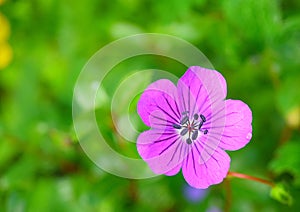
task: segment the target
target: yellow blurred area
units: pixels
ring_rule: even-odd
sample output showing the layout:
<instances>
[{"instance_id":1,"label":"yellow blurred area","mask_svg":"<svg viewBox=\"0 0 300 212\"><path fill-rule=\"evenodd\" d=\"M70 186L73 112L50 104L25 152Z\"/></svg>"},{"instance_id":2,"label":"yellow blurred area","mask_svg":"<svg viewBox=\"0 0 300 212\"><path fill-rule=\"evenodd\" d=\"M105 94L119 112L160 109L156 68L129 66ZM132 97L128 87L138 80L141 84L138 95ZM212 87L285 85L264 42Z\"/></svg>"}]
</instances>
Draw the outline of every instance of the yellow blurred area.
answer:
<instances>
[{"instance_id":1,"label":"yellow blurred area","mask_svg":"<svg viewBox=\"0 0 300 212\"><path fill-rule=\"evenodd\" d=\"M2 42L1 44L0 42L0 70L3 69L8 66L12 59L12 57L13 55L11 46L7 43L6 42Z\"/></svg>"},{"instance_id":2,"label":"yellow blurred area","mask_svg":"<svg viewBox=\"0 0 300 212\"><path fill-rule=\"evenodd\" d=\"M295 128L299 127L300 123L300 107L294 107L294 108L290 110L287 114L286 118L287 122L290 127Z\"/></svg>"},{"instance_id":3,"label":"yellow blurred area","mask_svg":"<svg viewBox=\"0 0 300 212\"><path fill-rule=\"evenodd\" d=\"M0 0L0 5L2 5L5 1L6 0Z\"/></svg>"},{"instance_id":4,"label":"yellow blurred area","mask_svg":"<svg viewBox=\"0 0 300 212\"><path fill-rule=\"evenodd\" d=\"M9 23L7 19L4 15L0 13L0 42L6 41L8 38L10 34L10 28ZM1 3L1 1L4 1L2 0L0 0L0 5Z\"/></svg>"}]
</instances>

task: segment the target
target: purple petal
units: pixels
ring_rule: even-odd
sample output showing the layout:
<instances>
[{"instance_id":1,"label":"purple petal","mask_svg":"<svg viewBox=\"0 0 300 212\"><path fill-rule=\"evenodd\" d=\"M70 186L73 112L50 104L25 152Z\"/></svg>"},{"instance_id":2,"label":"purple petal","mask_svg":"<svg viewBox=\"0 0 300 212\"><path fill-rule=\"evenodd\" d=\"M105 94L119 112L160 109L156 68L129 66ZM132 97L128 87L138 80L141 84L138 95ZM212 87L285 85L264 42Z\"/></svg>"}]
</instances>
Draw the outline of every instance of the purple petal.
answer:
<instances>
[{"instance_id":1,"label":"purple petal","mask_svg":"<svg viewBox=\"0 0 300 212\"><path fill-rule=\"evenodd\" d=\"M149 166L154 173L159 174L173 175L179 172L182 162L186 156L188 152L188 150L186 142L182 141L181 137L177 133L168 131L164 132L160 130L149 130L140 134L137 141L137 148L138 152L144 161L146 161Z\"/></svg>"},{"instance_id":2,"label":"purple petal","mask_svg":"<svg viewBox=\"0 0 300 212\"><path fill-rule=\"evenodd\" d=\"M145 124L154 128L156 127L160 128L166 126L164 125L172 126L173 123L179 123L180 117L179 107L176 102L177 98L177 90L175 86L170 80L162 79L150 84L141 96L137 107L138 113Z\"/></svg>"},{"instance_id":3,"label":"purple petal","mask_svg":"<svg viewBox=\"0 0 300 212\"><path fill-rule=\"evenodd\" d=\"M203 114L206 117L210 115L214 109L214 104L217 104L224 100L227 92L226 87L226 81L220 73L216 71L203 68L196 66L191 66L186 72L179 80L177 86L178 92L178 96L180 103L180 108L181 112L188 111L190 112L190 117L197 113Z\"/></svg>"},{"instance_id":4,"label":"purple petal","mask_svg":"<svg viewBox=\"0 0 300 212\"><path fill-rule=\"evenodd\" d=\"M182 165L182 163L179 164L175 167L169 171L165 173L164 174L168 176L172 176L177 174L180 170Z\"/></svg>"},{"instance_id":5,"label":"purple petal","mask_svg":"<svg viewBox=\"0 0 300 212\"><path fill-rule=\"evenodd\" d=\"M187 157L183 163L182 168L182 172L186 181L187 181L189 185L200 189L204 189L208 187L213 184L221 183L226 176L228 172L230 164L230 159L226 152L220 149L216 149L209 159L203 162L202 153L203 149L199 143L197 143Z\"/></svg>"},{"instance_id":6,"label":"purple petal","mask_svg":"<svg viewBox=\"0 0 300 212\"><path fill-rule=\"evenodd\" d=\"M237 150L243 147L251 140L252 134L252 113L249 107L243 102L239 100L226 100L225 103L226 107L225 111L226 121L224 130L222 134L221 141L219 145L222 149L229 150ZM212 134L216 132L211 131Z\"/></svg>"}]
</instances>

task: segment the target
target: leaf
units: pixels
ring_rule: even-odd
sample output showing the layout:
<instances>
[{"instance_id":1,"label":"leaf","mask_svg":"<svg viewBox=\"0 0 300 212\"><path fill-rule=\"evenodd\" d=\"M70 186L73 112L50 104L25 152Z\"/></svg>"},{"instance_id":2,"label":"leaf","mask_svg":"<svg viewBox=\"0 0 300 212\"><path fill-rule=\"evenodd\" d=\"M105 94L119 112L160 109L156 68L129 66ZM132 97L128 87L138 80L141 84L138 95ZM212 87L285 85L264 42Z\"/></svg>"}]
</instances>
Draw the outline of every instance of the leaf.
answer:
<instances>
[{"instance_id":1,"label":"leaf","mask_svg":"<svg viewBox=\"0 0 300 212\"><path fill-rule=\"evenodd\" d=\"M251 0L230 0L228 1L224 1L223 5L223 9L228 22L232 24L240 31L241 35L245 37L251 41L254 41L258 44L262 42L267 43L271 43L274 37L277 33L279 25L280 16L278 4L277 2L273 2L266 0L259 1Z\"/></svg>"},{"instance_id":2,"label":"leaf","mask_svg":"<svg viewBox=\"0 0 300 212\"><path fill-rule=\"evenodd\" d=\"M300 168L299 170L300 164L300 142L293 141L295 142L289 142L284 145L277 150L277 155L275 159L270 163L270 168L275 174L279 175L287 172L294 176L294 183L296 186L300 186Z\"/></svg>"},{"instance_id":3,"label":"leaf","mask_svg":"<svg viewBox=\"0 0 300 212\"><path fill-rule=\"evenodd\" d=\"M292 109L300 105L300 91L298 88L299 85L298 85L300 78L299 74L295 74L293 75L291 74L290 76L285 78L282 82L278 92L277 98L278 106L281 112L285 115Z\"/></svg>"}]
</instances>

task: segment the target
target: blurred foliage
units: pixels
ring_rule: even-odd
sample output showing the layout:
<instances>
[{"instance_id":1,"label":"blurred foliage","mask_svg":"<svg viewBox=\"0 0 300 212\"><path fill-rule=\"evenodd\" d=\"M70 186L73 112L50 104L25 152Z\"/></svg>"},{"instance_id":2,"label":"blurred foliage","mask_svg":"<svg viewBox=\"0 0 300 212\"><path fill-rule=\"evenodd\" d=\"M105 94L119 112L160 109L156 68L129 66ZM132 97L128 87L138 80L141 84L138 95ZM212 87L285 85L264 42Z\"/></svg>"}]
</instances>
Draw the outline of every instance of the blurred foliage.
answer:
<instances>
[{"instance_id":1,"label":"blurred foliage","mask_svg":"<svg viewBox=\"0 0 300 212\"><path fill-rule=\"evenodd\" d=\"M280 203L269 196L270 188L255 182L239 180L231 180L232 198L230 211L300 211L300 176L299 169L300 153L300 117L300 1L266 0L224 0L220 1L194 0L179 1L129 0L98 1L36 0L28 1L12 0L0 1L0 211L177 211L207 210L211 208L223 210L229 197L223 184L212 186L204 198L196 202L189 200L184 191L186 185L181 175L137 181L119 178L102 171L91 162L80 147L75 135L72 124L72 103L73 87L82 68L87 61L97 50L110 42L127 35L145 32L165 33L183 38L195 45L207 56L215 67L225 76L228 86L228 98L241 99L249 105L253 112L253 139L243 150L229 153L232 159L231 170L271 179L286 186L294 198L294 202L289 206ZM125 155L138 158L134 145L127 142L113 130L113 125L110 115L110 105L111 97L119 82L132 71L153 68L167 70L179 77L185 72L185 67L169 59L156 56L143 56L122 62L107 76L102 91L105 103L99 105L97 112L98 121L102 123L101 131L110 142L111 146ZM136 98L131 107L132 120L136 120L139 129L145 129L134 110L136 103ZM276 197L287 191L278 189L271 194Z\"/></svg>"},{"instance_id":2,"label":"blurred foliage","mask_svg":"<svg viewBox=\"0 0 300 212\"><path fill-rule=\"evenodd\" d=\"M286 204L290 206L293 204L293 199L287 191L287 189L283 187L285 186L282 184L278 184L274 186L271 191L270 195L275 199L276 199L281 202L281 203Z\"/></svg>"}]
</instances>

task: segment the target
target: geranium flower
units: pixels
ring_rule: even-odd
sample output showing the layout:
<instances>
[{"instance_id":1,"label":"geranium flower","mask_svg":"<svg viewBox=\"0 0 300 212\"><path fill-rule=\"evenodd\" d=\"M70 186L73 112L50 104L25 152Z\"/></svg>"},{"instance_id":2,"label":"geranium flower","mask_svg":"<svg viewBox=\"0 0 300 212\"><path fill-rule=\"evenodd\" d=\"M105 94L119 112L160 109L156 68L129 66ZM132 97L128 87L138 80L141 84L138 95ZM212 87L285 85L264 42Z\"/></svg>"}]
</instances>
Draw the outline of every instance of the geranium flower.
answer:
<instances>
[{"instance_id":1,"label":"geranium flower","mask_svg":"<svg viewBox=\"0 0 300 212\"><path fill-rule=\"evenodd\" d=\"M206 188L213 184L217 184L223 181L227 174L230 166L230 158L224 150L237 150L245 146L250 140L252 136L252 112L246 104L238 100L225 100L227 92L225 79L219 72L192 65L187 71L179 80L176 87L171 81L164 79L159 80L149 85L140 98L138 104L138 113L145 124L152 128L140 134L137 140L137 149L141 157L149 166L153 172L157 174L174 175L182 170L183 175L188 184L196 188Z\"/></svg>"}]
</instances>

